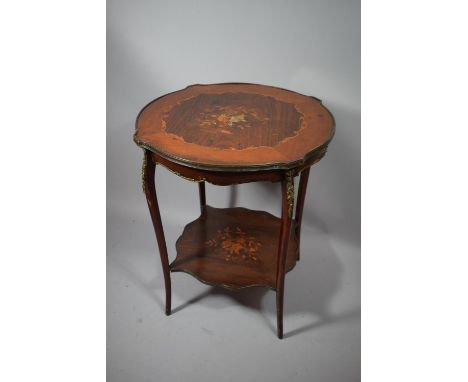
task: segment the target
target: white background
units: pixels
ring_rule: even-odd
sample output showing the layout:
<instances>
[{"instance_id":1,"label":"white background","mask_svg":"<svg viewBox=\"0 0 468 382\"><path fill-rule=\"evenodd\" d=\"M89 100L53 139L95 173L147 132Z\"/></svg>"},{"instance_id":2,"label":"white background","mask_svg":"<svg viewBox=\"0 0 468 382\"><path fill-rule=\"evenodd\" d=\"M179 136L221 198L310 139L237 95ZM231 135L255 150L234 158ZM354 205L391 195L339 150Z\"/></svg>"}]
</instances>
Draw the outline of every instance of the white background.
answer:
<instances>
[{"instance_id":1,"label":"white background","mask_svg":"<svg viewBox=\"0 0 468 382\"><path fill-rule=\"evenodd\" d=\"M363 296L363 380L388 380L463 381L467 379L466 361L467 323L466 296L466 221L467 209L465 92L467 86L465 45L466 25L462 2L406 2L384 4L373 1L363 3L362 79L363 91ZM0 154L5 185L2 189L1 289L2 293L1 338L2 380L104 380L105 368L105 102L105 5L91 1L72 6L57 1L41 2L19 2L2 11L0 26L4 56L1 73L2 121L4 137Z\"/></svg>"}]
</instances>

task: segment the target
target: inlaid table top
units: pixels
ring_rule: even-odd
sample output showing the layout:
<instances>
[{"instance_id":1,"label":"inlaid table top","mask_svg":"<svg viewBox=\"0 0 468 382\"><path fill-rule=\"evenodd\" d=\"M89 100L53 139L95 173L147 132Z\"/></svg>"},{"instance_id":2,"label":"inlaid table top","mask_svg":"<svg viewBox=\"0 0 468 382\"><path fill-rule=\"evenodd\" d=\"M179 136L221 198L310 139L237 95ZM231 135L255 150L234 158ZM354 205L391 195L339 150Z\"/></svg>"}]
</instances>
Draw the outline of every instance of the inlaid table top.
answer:
<instances>
[{"instance_id":1,"label":"inlaid table top","mask_svg":"<svg viewBox=\"0 0 468 382\"><path fill-rule=\"evenodd\" d=\"M149 103L140 113L137 118L134 139L138 145L179 164L200 169L218 171L233 169L237 171L246 171L258 169L288 169L298 166L319 150L326 148L333 136L335 127L333 116L322 104L319 99L287 90L269 86L241 83L225 83L227 84L192 85L182 90L165 95Z\"/></svg>"}]
</instances>

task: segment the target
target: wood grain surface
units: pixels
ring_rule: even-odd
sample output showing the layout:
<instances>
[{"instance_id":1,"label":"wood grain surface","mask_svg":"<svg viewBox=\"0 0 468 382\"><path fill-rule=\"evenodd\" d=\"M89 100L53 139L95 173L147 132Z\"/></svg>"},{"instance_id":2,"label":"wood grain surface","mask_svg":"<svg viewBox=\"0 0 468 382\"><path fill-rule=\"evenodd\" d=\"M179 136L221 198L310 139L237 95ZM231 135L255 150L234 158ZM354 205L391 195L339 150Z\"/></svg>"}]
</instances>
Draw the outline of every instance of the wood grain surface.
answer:
<instances>
[{"instance_id":1,"label":"wood grain surface","mask_svg":"<svg viewBox=\"0 0 468 382\"><path fill-rule=\"evenodd\" d=\"M137 119L134 140L139 146L148 149L169 160L186 166L213 171L231 169L240 171L258 169L287 169L299 166L317 151L326 148L334 133L334 118L318 99L283 89L262 85L233 83L231 84L193 85L179 91L165 95L148 104L140 113Z\"/></svg>"},{"instance_id":2,"label":"wood grain surface","mask_svg":"<svg viewBox=\"0 0 468 382\"><path fill-rule=\"evenodd\" d=\"M218 285L231 289L236 289L254 286L266 286L276 290L277 276L277 259L280 234L281 219L262 211L255 211L243 208L230 208L222 209L205 206L204 211L199 218L187 225L183 233L176 243L177 257L170 266L172 272L180 271L188 273L205 283L212 285ZM287 272L295 266L298 250L298 246L292 229L288 247L285 266Z\"/></svg>"}]
</instances>

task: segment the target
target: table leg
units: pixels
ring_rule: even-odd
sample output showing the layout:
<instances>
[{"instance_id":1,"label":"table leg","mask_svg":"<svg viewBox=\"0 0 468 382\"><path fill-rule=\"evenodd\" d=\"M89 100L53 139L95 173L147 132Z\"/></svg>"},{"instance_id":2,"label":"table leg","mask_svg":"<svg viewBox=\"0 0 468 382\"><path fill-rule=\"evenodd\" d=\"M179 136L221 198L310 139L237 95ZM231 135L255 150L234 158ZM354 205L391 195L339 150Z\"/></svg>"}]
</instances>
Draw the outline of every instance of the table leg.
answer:
<instances>
[{"instance_id":1,"label":"table leg","mask_svg":"<svg viewBox=\"0 0 468 382\"><path fill-rule=\"evenodd\" d=\"M205 186L205 182L200 182L198 183L199 191L200 207L202 214L204 209L204 208L206 205L206 197Z\"/></svg>"},{"instance_id":2,"label":"table leg","mask_svg":"<svg viewBox=\"0 0 468 382\"><path fill-rule=\"evenodd\" d=\"M277 332L278 338L283 339L283 308L284 292L285 270L285 265L290 234L290 230L292 219L292 212L294 204L294 184L292 172L287 171L281 185L282 189L282 201L281 224L277 262L276 291L277 323Z\"/></svg>"},{"instance_id":3,"label":"table leg","mask_svg":"<svg viewBox=\"0 0 468 382\"><path fill-rule=\"evenodd\" d=\"M155 172L156 166L152 158L151 154L148 150L144 150L144 156L142 172L143 180L143 186L156 236L161 260L165 284L166 302L165 311L166 315L171 315L171 284L170 273L166 243L157 199L155 187Z\"/></svg>"},{"instance_id":4,"label":"table leg","mask_svg":"<svg viewBox=\"0 0 468 382\"><path fill-rule=\"evenodd\" d=\"M297 259L299 262L300 256L300 245L301 225L303 213L303 209L304 203L307 187L309 175L310 168L305 168L301 173L299 186L297 200L295 215L294 219L295 225L294 230L295 228L295 234L297 239L298 249L298 254Z\"/></svg>"}]
</instances>

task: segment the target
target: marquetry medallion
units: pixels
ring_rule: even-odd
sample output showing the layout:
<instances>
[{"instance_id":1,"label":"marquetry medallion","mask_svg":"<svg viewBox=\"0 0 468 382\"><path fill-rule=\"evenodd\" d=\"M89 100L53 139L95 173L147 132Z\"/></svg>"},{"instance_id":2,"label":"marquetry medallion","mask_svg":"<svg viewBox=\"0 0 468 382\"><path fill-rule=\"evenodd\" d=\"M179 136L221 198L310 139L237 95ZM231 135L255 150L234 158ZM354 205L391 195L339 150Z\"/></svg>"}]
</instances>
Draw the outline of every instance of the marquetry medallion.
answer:
<instances>
[{"instance_id":1,"label":"marquetry medallion","mask_svg":"<svg viewBox=\"0 0 468 382\"><path fill-rule=\"evenodd\" d=\"M259 262L258 252L262 244L255 236L250 236L239 227L226 226L224 229L217 231L217 235L213 238L209 239L205 243L208 249L216 252L222 256L226 262L230 262L237 263L242 262L255 264Z\"/></svg>"},{"instance_id":2,"label":"marquetry medallion","mask_svg":"<svg viewBox=\"0 0 468 382\"><path fill-rule=\"evenodd\" d=\"M276 282L278 237L282 220L266 212L249 210L244 208L217 208L206 206L200 217L186 226L183 233L176 242L177 255L170 267L173 272L179 271L188 273L209 284L221 284L232 289L254 286L263 285L275 288ZM295 266L298 250L297 240L292 230L287 251L285 269L288 271Z\"/></svg>"},{"instance_id":3,"label":"marquetry medallion","mask_svg":"<svg viewBox=\"0 0 468 382\"><path fill-rule=\"evenodd\" d=\"M200 169L219 171L229 170L274 169L288 169L293 168L324 151L334 133L334 121L332 116L318 99L287 90L264 85L233 83L226 84L192 85L182 90L167 94L148 104L140 113L137 119L134 140L138 145L179 164Z\"/></svg>"},{"instance_id":4,"label":"marquetry medallion","mask_svg":"<svg viewBox=\"0 0 468 382\"><path fill-rule=\"evenodd\" d=\"M166 132L177 135L186 142L222 149L245 149L249 147L267 146L271 147L276 145L284 139L296 135L299 129L301 116L292 103L283 102L272 97L247 93L224 93L220 94L202 94L181 102L168 112L164 119Z\"/></svg>"}]
</instances>

